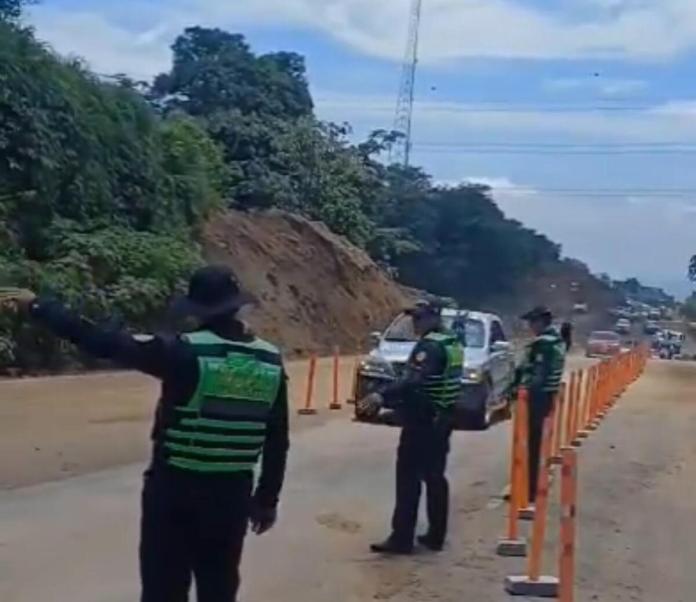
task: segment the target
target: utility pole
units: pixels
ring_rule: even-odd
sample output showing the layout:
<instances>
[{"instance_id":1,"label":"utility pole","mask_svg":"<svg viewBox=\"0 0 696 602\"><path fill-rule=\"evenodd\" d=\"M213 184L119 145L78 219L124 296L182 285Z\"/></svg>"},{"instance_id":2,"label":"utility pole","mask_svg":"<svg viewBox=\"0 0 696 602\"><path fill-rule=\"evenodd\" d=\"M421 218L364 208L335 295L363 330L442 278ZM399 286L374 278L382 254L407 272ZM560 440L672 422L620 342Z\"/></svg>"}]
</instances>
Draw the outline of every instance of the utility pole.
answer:
<instances>
[{"instance_id":1,"label":"utility pole","mask_svg":"<svg viewBox=\"0 0 696 602\"><path fill-rule=\"evenodd\" d=\"M406 167L410 164L412 125L415 83L418 60L420 26L422 10L422 0L412 0L409 21L408 37L405 56L402 71L393 129L404 136L392 146L389 159L391 163L397 163Z\"/></svg>"}]
</instances>

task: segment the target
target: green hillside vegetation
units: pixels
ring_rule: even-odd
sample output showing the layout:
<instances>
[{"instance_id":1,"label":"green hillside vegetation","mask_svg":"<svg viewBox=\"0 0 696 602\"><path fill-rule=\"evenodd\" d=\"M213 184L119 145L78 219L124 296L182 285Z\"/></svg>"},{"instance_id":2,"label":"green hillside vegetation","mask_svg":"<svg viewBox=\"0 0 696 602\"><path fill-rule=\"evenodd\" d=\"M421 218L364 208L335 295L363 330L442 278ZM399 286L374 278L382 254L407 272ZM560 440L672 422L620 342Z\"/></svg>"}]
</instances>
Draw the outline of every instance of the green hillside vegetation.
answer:
<instances>
[{"instance_id":1,"label":"green hillside vegetation","mask_svg":"<svg viewBox=\"0 0 696 602\"><path fill-rule=\"evenodd\" d=\"M155 326L168 298L202 257L197 242L200 225L225 205L246 211L276 207L319 220L367 251L380 263L396 270L402 282L474 305L505 293L543 266L560 264L560 246L502 214L486 187L469 185L448 188L435 186L423 169L386 165L382 159L397 137L392 131L377 131L361 144L351 142L350 125L320 122L314 115L303 56L289 52L255 55L241 35L193 26L174 42L172 68L147 84L119 76L108 80L94 76L80 61L62 59L17 23L22 2L0 0L0 283L27 286L62 297L92 316L115 315L142 329ZM70 359L54 340L6 315L0 324L0 367L57 368Z\"/></svg>"}]
</instances>

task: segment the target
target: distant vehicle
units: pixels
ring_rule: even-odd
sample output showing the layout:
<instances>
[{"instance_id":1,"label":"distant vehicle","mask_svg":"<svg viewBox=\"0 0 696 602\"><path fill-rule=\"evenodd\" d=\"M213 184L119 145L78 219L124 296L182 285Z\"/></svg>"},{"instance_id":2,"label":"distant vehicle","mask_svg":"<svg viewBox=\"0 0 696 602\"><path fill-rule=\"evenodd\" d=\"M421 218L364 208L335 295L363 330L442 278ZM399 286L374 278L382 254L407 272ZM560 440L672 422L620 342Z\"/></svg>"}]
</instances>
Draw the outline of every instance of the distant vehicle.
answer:
<instances>
[{"instance_id":1,"label":"distant vehicle","mask_svg":"<svg viewBox=\"0 0 696 602\"><path fill-rule=\"evenodd\" d=\"M625 318L620 318L616 323L614 329L616 333L623 334L629 334L631 330L631 323L629 319Z\"/></svg>"},{"instance_id":2,"label":"distant vehicle","mask_svg":"<svg viewBox=\"0 0 696 602\"><path fill-rule=\"evenodd\" d=\"M637 344L638 343L634 340L630 339L626 339L621 342L620 349L621 352L628 352L632 350Z\"/></svg>"},{"instance_id":3,"label":"distant vehicle","mask_svg":"<svg viewBox=\"0 0 696 602\"><path fill-rule=\"evenodd\" d=\"M444 327L457 333L465 347L461 397L456 408L456 426L472 426L478 429L487 429L496 411L507 409L509 402L509 391L515 375L515 359L512 346L506 337L501 318L492 314L452 309L443 309ZM360 364L357 377L356 397L360 399L381 385L398 377L402 372L416 342L411 318L403 313L398 315L384 333L373 333L375 348ZM379 415L365 415L356 411L356 420L372 422L379 420Z\"/></svg>"},{"instance_id":4,"label":"distant vehicle","mask_svg":"<svg viewBox=\"0 0 696 602\"><path fill-rule=\"evenodd\" d=\"M648 320L655 321L657 321L661 319L662 315L661 311L659 309L655 308L651 308L648 312Z\"/></svg>"},{"instance_id":5,"label":"distant vehicle","mask_svg":"<svg viewBox=\"0 0 696 602\"><path fill-rule=\"evenodd\" d=\"M658 339L658 348L661 356L667 359L671 359L681 355L685 339L685 335L679 331L665 330L663 336Z\"/></svg>"},{"instance_id":6,"label":"distant vehicle","mask_svg":"<svg viewBox=\"0 0 696 602\"><path fill-rule=\"evenodd\" d=\"M589 311L589 307L587 303L581 302L583 303L575 303L573 306L573 312L577 314L587 314Z\"/></svg>"},{"instance_id":7,"label":"distant vehicle","mask_svg":"<svg viewBox=\"0 0 696 602\"><path fill-rule=\"evenodd\" d=\"M629 307L618 307L610 310L610 315L617 318L630 319L634 316L633 310Z\"/></svg>"},{"instance_id":8,"label":"distant vehicle","mask_svg":"<svg viewBox=\"0 0 696 602\"><path fill-rule=\"evenodd\" d=\"M586 349L586 357L609 357L620 353L621 349L621 338L616 332L608 331L593 331L589 336Z\"/></svg>"},{"instance_id":9,"label":"distant vehicle","mask_svg":"<svg viewBox=\"0 0 696 602\"><path fill-rule=\"evenodd\" d=\"M648 335L653 335L660 331L660 328L658 324L655 320L650 319L645 322L644 327L644 333Z\"/></svg>"}]
</instances>

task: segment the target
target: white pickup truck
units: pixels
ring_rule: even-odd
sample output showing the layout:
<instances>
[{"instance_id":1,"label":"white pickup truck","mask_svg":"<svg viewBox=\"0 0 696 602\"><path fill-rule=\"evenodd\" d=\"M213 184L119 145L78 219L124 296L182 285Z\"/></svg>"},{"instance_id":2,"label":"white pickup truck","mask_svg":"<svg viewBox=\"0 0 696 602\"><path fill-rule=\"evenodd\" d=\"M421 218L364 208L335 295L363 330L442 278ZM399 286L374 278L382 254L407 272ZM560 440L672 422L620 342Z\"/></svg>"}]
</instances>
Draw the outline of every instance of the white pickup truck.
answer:
<instances>
[{"instance_id":1,"label":"white pickup truck","mask_svg":"<svg viewBox=\"0 0 696 602\"><path fill-rule=\"evenodd\" d=\"M458 334L465 347L461 396L456 409L457 425L485 429L490 426L493 415L498 411L506 409L509 402L508 393L514 377L515 367L513 348L506 336L501 319L493 314L453 309L444 309L443 314L444 327ZM397 378L403 370L416 342L410 317L401 313L383 333L373 333L374 349L360 363L357 378L356 397L360 399L386 382ZM366 415L356 409L356 419L363 421L376 421L380 415Z\"/></svg>"}]
</instances>

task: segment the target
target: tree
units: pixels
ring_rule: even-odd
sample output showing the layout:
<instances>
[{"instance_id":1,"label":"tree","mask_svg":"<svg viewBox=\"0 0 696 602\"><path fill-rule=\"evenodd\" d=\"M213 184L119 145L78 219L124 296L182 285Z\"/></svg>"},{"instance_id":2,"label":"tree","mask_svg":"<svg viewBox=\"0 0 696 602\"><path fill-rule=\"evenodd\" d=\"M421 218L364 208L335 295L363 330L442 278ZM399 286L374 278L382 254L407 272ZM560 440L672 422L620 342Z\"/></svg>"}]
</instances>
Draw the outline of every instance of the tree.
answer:
<instances>
[{"instance_id":1,"label":"tree","mask_svg":"<svg viewBox=\"0 0 696 602\"><path fill-rule=\"evenodd\" d=\"M119 82L109 84L99 81L77 61L63 61L34 40L32 33L0 22L0 285L25 286L54 294L80 306L87 315L120 312L137 326L153 325L169 294L180 285L192 267L202 260L193 236L197 227L210 212L220 206L228 175L221 150L193 118L174 114L162 120L133 87ZM70 358L64 349L32 327L5 315L0 318L0 368L11 364L22 368L57 367Z\"/></svg>"},{"instance_id":2,"label":"tree","mask_svg":"<svg viewBox=\"0 0 696 602\"><path fill-rule=\"evenodd\" d=\"M0 0L0 21L4 21L13 22L18 20L22 15L24 7L35 3L35 0Z\"/></svg>"},{"instance_id":3,"label":"tree","mask_svg":"<svg viewBox=\"0 0 696 602\"><path fill-rule=\"evenodd\" d=\"M255 56L242 35L229 33L221 30L192 27L179 36L172 47L174 57L172 70L156 78L153 89L157 96L168 98L168 107L181 109L194 116L210 116L218 111L239 111L242 115L255 114L271 115L277 118L293 118L310 115L313 107L306 80L304 59L300 55L286 52Z\"/></svg>"}]
</instances>

